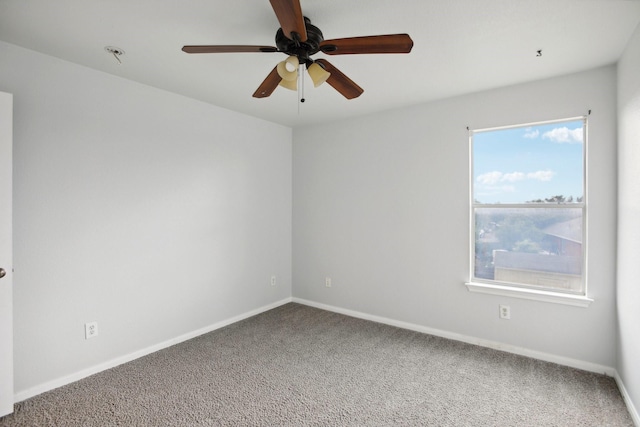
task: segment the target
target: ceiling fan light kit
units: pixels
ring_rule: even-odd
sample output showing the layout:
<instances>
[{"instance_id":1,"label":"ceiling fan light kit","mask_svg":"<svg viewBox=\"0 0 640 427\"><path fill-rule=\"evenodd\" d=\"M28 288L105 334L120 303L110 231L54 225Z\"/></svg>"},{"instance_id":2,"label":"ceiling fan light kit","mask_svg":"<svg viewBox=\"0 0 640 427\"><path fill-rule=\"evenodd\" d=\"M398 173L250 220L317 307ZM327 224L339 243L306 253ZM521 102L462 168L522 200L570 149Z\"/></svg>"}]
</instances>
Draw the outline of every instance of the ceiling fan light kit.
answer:
<instances>
[{"instance_id":1,"label":"ceiling fan light kit","mask_svg":"<svg viewBox=\"0 0 640 427\"><path fill-rule=\"evenodd\" d=\"M331 73L327 72L322 66L315 62L308 66L307 70L309 75L314 83L314 87L317 87L324 83L331 75Z\"/></svg>"},{"instance_id":2,"label":"ceiling fan light kit","mask_svg":"<svg viewBox=\"0 0 640 427\"><path fill-rule=\"evenodd\" d=\"M269 97L279 85L292 90L297 90L298 69L301 64L305 65L315 87L320 86L325 81L347 99L354 99L365 91L325 59L312 60L311 56L319 52L330 55L399 53L410 53L414 43L408 34L393 34L325 40L321 30L302 14L300 0L269 0L281 27L276 32L275 41L277 47L265 46L227 45L208 45L200 46L186 45L181 49L187 53L231 53L248 52L265 53L282 52L289 56L286 60L277 64L253 95L257 98Z\"/></svg>"},{"instance_id":3,"label":"ceiling fan light kit","mask_svg":"<svg viewBox=\"0 0 640 427\"><path fill-rule=\"evenodd\" d=\"M298 87L297 78L293 80L288 80L282 79L279 84L279 86L280 86L293 91L297 91Z\"/></svg>"},{"instance_id":4,"label":"ceiling fan light kit","mask_svg":"<svg viewBox=\"0 0 640 427\"><path fill-rule=\"evenodd\" d=\"M296 56L290 56L284 61L278 63L277 68L278 75L284 80L290 81L297 80L298 75L299 61Z\"/></svg>"}]
</instances>

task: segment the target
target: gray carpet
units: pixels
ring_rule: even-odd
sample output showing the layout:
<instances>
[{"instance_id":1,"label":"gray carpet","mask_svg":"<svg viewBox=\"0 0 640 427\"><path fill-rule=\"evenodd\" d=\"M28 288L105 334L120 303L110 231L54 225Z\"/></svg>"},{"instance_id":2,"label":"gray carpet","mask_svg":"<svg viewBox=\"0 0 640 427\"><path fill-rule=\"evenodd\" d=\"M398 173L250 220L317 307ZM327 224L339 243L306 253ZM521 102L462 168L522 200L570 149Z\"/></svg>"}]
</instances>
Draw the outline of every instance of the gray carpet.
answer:
<instances>
[{"instance_id":1,"label":"gray carpet","mask_svg":"<svg viewBox=\"0 0 640 427\"><path fill-rule=\"evenodd\" d=\"M614 381L608 377L489 349L353 318L292 303L16 404L15 413L0 420L0 426L400 426L634 426Z\"/></svg>"}]
</instances>

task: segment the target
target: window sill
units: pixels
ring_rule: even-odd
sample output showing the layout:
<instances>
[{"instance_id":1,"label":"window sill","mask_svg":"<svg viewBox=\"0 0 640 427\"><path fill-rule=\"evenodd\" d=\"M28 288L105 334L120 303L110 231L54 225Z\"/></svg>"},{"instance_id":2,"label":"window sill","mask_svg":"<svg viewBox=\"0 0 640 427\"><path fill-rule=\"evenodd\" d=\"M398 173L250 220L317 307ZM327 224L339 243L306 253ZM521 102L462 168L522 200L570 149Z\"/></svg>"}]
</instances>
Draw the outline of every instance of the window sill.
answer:
<instances>
[{"instance_id":1,"label":"window sill","mask_svg":"<svg viewBox=\"0 0 640 427\"><path fill-rule=\"evenodd\" d=\"M504 286L473 282L464 283L470 292L474 292L511 297L548 302L581 307L588 307L593 301L593 299L583 296L556 293L552 292Z\"/></svg>"}]
</instances>

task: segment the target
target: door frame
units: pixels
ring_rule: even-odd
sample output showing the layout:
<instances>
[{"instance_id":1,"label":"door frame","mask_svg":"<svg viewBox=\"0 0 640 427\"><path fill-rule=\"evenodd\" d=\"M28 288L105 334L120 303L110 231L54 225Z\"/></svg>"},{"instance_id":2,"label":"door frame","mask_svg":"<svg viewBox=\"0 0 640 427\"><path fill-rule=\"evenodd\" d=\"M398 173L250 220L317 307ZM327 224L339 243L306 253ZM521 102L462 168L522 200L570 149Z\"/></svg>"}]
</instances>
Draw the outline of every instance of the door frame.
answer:
<instances>
[{"instance_id":1,"label":"door frame","mask_svg":"<svg viewBox=\"0 0 640 427\"><path fill-rule=\"evenodd\" d=\"M13 260L12 245L12 198L13 123L13 95L5 92L0 92L0 268L4 269L6 275L0 279L0 417L13 412L14 398L13 343Z\"/></svg>"}]
</instances>

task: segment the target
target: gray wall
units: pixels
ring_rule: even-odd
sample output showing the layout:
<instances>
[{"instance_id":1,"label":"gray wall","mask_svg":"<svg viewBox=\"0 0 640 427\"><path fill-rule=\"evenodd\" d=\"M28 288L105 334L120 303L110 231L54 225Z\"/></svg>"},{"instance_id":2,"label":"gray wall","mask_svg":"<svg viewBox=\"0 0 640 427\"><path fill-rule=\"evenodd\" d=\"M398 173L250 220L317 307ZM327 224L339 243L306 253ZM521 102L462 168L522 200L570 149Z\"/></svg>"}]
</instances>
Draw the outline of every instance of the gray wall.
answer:
<instances>
[{"instance_id":1,"label":"gray wall","mask_svg":"<svg viewBox=\"0 0 640 427\"><path fill-rule=\"evenodd\" d=\"M29 389L282 300L291 296L291 129L249 117L0 42L0 89L14 94L14 232L15 392L21 394ZM84 322L99 321L99 337L84 340ZM277 275L277 286L270 286L271 274Z\"/></svg>"},{"instance_id":2,"label":"gray wall","mask_svg":"<svg viewBox=\"0 0 640 427\"><path fill-rule=\"evenodd\" d=\"M616 68L606 67L582 73L455 98L323 126L311 126L294 130L293 161L293 297L367 314L609 367L616 366L615 280L616 211ZM594 110L589 120L589 269L589 295L596 301L588 308L472 293L464 286L469 270L469 152L467 127L484 128L585 115L589 109ZM513 317L508 321L498 319L498 304L510 304ZM325 277L332 277L332 288L325 287Z\"/></svg>"},{"instance_id":3,"label":"gray wall","mask_svg":"<svg viewBox=\"0 0 640 427\"><path fill-rule=\"evenodd\" d=\"M640 178L639 168L640 162L640 26L635 31L618 66L619 161L619 180L618 253L617 299L619 330L618 355L618 371L635 406L637 414L640 409L640 334L638 330L640 323L640 288L638 281L640 274Z\"/></svg>"}]
</instances>

